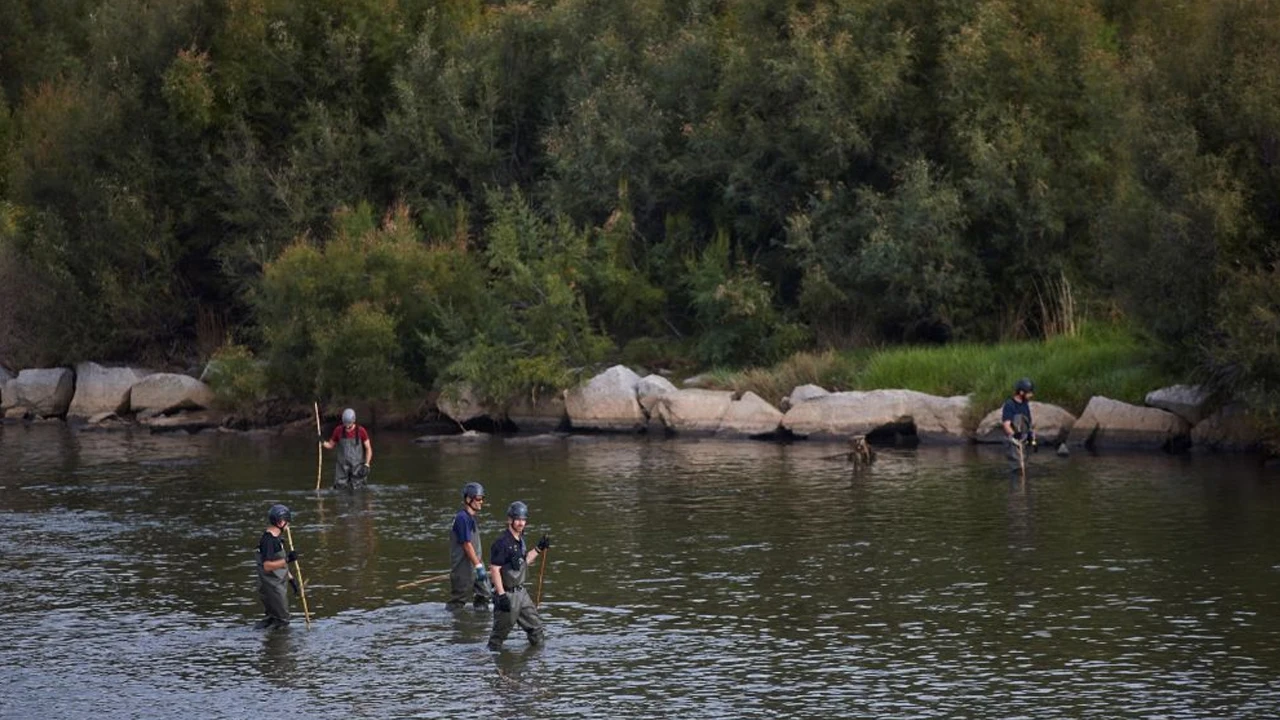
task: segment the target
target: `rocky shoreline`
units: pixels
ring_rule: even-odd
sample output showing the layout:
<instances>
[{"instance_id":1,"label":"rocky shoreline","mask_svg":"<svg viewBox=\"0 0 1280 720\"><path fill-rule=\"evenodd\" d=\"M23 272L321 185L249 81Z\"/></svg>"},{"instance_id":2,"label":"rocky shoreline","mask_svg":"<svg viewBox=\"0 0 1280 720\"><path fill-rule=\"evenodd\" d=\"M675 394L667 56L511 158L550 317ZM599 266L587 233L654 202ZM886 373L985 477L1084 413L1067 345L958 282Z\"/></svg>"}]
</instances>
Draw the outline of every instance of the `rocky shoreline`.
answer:
<instances>
[{"instance_id":1,"label":"rocky shoreline","mask_svg":"<svg viewBox=\"0 0 1280 720\"><path fill-rule=\"evenodd\" d=\"M519 399L499 408L487 407L466 387L449 388L436 399L433 410L441 417L440 434L452 434L477 427L498 428L524 434L550 431L708 437L760 440L846 441L856 435L883 444L1002 443L998 407L985 412L979 420L968 396L942 397L901 389L835 392L813 385L799 386L776 405L755 394L677 386L661 375L642 376L619 364L570 389L544 397ZM248 429L255 424L216 409L214 391L201 380L188 375L84 362L72 368L27 368L15 375L0 366L0 412L6 422L64 422L88 428L143 427L155 432ZM1261 438L1246 412L1239 405L1212 406L1210 396L1198 387L1181 385L1151 391L1141 407L1096 395L1078 417L1049 403L1032 402L1037 432L1044 443L1092 450L1134 449L1176 452L1191 450L1246 452L1261 450ZM295 419L274 426L282 429L314 422Z\"/></svg>"}]
</instances>

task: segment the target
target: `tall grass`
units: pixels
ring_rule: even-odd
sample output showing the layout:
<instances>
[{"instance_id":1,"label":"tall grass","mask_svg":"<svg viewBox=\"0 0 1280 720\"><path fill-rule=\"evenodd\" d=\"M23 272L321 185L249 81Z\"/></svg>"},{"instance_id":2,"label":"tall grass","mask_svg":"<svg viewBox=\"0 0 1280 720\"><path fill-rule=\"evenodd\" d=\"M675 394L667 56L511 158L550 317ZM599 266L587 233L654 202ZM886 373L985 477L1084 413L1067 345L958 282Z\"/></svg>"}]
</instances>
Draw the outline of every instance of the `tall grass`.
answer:
<instances>
[{"instance_id":1,"label":"tall grass","mask_svg":"<svg viewBox=\"0 0 1280 720\"><path fill-rule=\"evenodd\" d=\"M798 385L813 383L831 390L909 389L937 395L971 395L975 412L981 413L999 406L1019 377L1031 377L1036 383L1036 400L1053 403L1079 415L1091 396L1098 395L1140 404L1148 391L1179 381L1159 366L1155 349L1134 333L1121 327L1080 325L1074 335L1039 341L900 347L850 353L799 354L771 368L711 374L715 385L740 391L750 390L775 403Z\"/></svg>"}]
</instances>

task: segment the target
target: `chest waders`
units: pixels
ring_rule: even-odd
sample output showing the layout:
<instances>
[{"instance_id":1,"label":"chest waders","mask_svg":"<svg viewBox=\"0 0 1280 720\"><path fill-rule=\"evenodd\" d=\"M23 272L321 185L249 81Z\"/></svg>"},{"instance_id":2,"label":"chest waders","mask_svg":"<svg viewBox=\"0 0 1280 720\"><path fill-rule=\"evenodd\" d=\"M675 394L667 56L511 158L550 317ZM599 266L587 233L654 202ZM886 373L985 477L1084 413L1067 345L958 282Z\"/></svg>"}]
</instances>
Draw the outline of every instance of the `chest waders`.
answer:
<instances>
[{"instance_id":1,"label":"chest waders","mask_svg":"<svg viewBox=\"0 0 1280 720\"><path fill-rule=\"evenodd\" d=\"M286 560L286 552L281 545L281 549L270 557L263 557L260 550L257 553L257 565L260 596L263 604L265 617L258 625L262 628L269 628L275 626L287 626L291 620L287 599L287 580L288 574L287 565L273 571L265 571L264 562L272 560Z\"/></svg>"},{"instance_id":2,"label":"chest waders","mask_svg":"<svg viewBox=\"0 0 1280 720\"><path fill-rule=\"evenodd\" d=\"M499 651L513 627L517 625L526 632L530 645L540 645L544 639L544 626L536 607L525 587L525 582L528 569L525 559L527 552L523 538L519 542L519 554L511 559L500 570L503 585L510 602L510 611L499 611L495 605L494 612L494 623L488 644L489 651Z\"/></svg>"},{"instance_id":3,"label":"chest waders","mask_svg":"<svg viewBox=\"0 0 1280 720\"><path fill-rule=\"evenodd\" d=\"M345 430L337 445L337 458L335 466L334 484L335 488L347 487L349 484L355 487L364 486L365 480L356 476L356 469L364 460L364 452L357 428L350 438L345 436Z\"/></svg>"},{"instance_id":4,"label":"chest waders","mask_svg":"<svg viewBox=\"0 0 1280 720\"><path fill-rule=\"evenodd\" d=\"M1023 414L1018 414L1013 417L1011 424L1014 434L1011 440L1007 442L1007 455L1011 472L1019 472L1024 467L1026 447L1024 443L1030 435L1030 416ZM1019 443L1011 442L1015 438Z\"/></svg>"},{"instance_id":5,"label":"chest waders","mask_svg":"<svg viewBox=\"0 0 1280 720\"><path fill-rule=\"evenodd\" d=\"M445 606L449 608L460 608L470 602L479 609L484 609L489 600L490 590L488 582L476 580L473 566L460 544L453 542L453 534L450 532L450 551L451 571L450 575L451 591L450 599ZM482 558L480 533L477 527L470 543L478 558Z\"/></svg>"}]
</instances>

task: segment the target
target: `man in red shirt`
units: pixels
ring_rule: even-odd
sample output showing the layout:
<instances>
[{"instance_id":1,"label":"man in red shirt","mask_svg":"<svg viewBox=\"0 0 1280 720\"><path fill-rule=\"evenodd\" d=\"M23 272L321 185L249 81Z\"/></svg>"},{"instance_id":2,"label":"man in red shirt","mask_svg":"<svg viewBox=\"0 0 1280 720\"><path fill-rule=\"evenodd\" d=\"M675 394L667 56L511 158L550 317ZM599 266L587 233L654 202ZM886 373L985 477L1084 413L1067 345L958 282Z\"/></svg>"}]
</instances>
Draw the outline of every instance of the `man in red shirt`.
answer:
<instances>
[{"instance_id":1,"label":"man in red shirt","mask_svg":"<svg viewBox=\"0 0 1280 720\"><path fill-rule=\"evenodd\" d=\"M365 428L356 424L356 416L353 409L347 407L342 414L342 425L335 427L329 439L322 444L325 449L339 448L335 465L334 488L363 487L369 472L373 453L369 436Z\"/></svg>"}]
</instances>

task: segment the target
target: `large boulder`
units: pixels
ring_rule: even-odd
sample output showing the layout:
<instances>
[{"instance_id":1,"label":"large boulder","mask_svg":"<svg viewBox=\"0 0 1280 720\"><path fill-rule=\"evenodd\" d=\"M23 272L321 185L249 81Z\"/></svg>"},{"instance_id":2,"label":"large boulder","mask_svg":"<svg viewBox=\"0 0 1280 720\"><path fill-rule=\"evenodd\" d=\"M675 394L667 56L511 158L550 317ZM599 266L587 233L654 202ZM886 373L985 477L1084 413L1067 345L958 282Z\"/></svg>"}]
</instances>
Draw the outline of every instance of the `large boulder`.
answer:
<instances>
[{"instance_id":1,"label":"large boulder","mask_svg":"<svg viewBox=\"0 0 1280 720\"><path fill-rule=\"evenodd\" d=\"M1203 386L1176 385L1155 390L1145 396L1145 405L1171 412L1186 420L1189 424L1193 426L1206 417L1210 394Z\"/></svg>"},{"instance_id":2,"label":"large boulder","mask_svg":"<svg viewBox=\"0 0 1280 720\"><path fill-rule=\"evenodd\" d=\"M646 419L637 397L637 388L641 377L625 366L617 365L594 377L586 383L569 390L565 397L566 412L573 428L632 432L637 432L645 429Z\"/></svg>"},{"instance_id":3,"label":"large boulder","mask_svg":"<svg viewBox=\"0 0 1280 720\"><path fill-rule=\"evenodd\" d=\"M658 398L662 395L669 392L674 392L678 389L671 381L661 375L651 374L642 378L637 385L636 391L637 397L643 411L651 420L655 419L654 406Z\"/></svg>"},{"instance_id":4,"label":"large boulder","mask_svg":"<svg viewBox=\"0 0 1280 720\"><path fill-rule=\"evenodd\" d=\"M675 434L710 435L744 438L767 436L777 433L783 414L753 392L745 392L740 399L735 399L733 392L698 389L683 389L661 394L655 401L653 413L668 431Z\"/></svg>"},{"instance_id":5,"label":"large boulder","mask_svg":"<svg viewBox=\"0 0 1280 720\"><path fill-rule=\"evenodd\" d=\"M125 367L106 367L90 361L77 364L75 371L76 379L74 396L67 411L68 417L82 419L113 413L126 413L130 408L131 389L136 382L149 375L149 371Z\"/></svg>"},{"instance_id":6,"label":"large boulder","mask_svg":"<svg viewBox=\"0 0 1280 720\"><path fill-rule=\"evenodd\" d=\"M765 400L751 391L747 391L739 398L730 404L722 420L718 435L734 437L758 437L775 434L780 430L783 413Z\"/></svg>"},{"instance_id":7,"label":"large boulder","mask_svg":"<svg viewBox=\"0 0 1280 720\"><path fill-rule=\"evenodd\" d=\"M866 435L879 431L913 432L922 441L959 442L965 438L964 420L969 408L969 396L940 397L909 390L876 390L833 393L804 401L788 409L781 422L783 428L798 436L822 439L845 439L853 435Z\"/></svg>"},{"instance_id":8,"label":"large boulder","mask_svg":"<svg viewBox=\"0 0 1280 720\"><path fill-rule=\"evenodd\" d=\"M1040 441L1056 445L1066 440L1077 418L1060 406L1032 401L1031 410L1034 428ZM982 418L975 431L974 440L979 443L1005 443L1006 439L1002 426L1002 408L992 411Z\"/></svg>"},{"instance_id":9,"label":"large boulder","mask_svg":"<svg viewBox=\"0 0 1280 720\"><path fill-rule=\"evenodd\" d=\"M1254 420L1243 407L1237 404L1230 404L1220 409L1195 425L1191 432L1191 442L1195 448L1219 451L1241 451L1256 450L1262 446L1261 434Z\"/></svg>"},{"instance_id":10,"label":"large boulder","mask_svg":"<svg viewBox=\"0 0 1280 720\"><path fill-rule=\"evenodd\" d=\"M812 384L803 385L795 387L787 397L782 400L782 410L787 410L809 400L830 395L831 393L822 387Z\"/></svg>"},{"instance_id":11,"label":"large boulder","mask_svg":"<svg viewBox=\"0 0 1280 720\"><path fill-rule=\"evenodd\" d=\"M149 416L187 409L204 409L210 407L214 400L213 391L204 383L190 376L172 373L156 373L143 378L133 385L130 396L130 404L132 411Z\"/></svg>"},{"instance_id":12,"label":"large boulder","mask_svg":"<svg viewBox=\"0 0 1280 720\"><path fill-rule=\"evenodd\" d=\"M462 425L470 421L487 417L493 417L491 410L478 399L472 386L467 383L458 383L445 388L441 393L436 403L438 410L458 424Z\"/></svg>"},{"instance_id":13,"label":"large boulder","mask_svg":"<svg viewBox=\"0 0 1280 720\"><path fill-rule=\"evenodd\" d=\"M569 424L565 407L564 392L543 392L536 397L520 396L509 403L505 413L507 418L521 432L558 430Z\"/></svg>"},{"instance_id":14,"label":"large boulder","mask_svg":"<svg viewBox=\"0 0 1280 720\"><path fill-rule=\"evenodd\" d=\"M20 371L17 377L6 383L4 393L4 404L6 417L28 414L37 417L57 417L65 415L73 397L75 386L75 377L73 371L67 368L49 368L47 369L25 369Z\"/></svg>"},{"instance_id":15,"label":"large boulder","mask_svg":"<svg viewBox=\"0 0 1280 720\"><path fill-rule=\"evenodd\" d=\"M1185 446L1189 440L1190 425L1182 418L1168 411L1155 408L1137 406L1100 396L1091 398L1083 413L1076 421L1068 437L1068 444L1083 445L1092 449L1117 448L1157 449L1176 450Z\"/></svg>"},{"instance_id":16,"label":"large boulder","mask_svg":"<svg viewBox=\"0 0 1280 720\"><path fill-rule=\"evenodd\" d=\"M680 434L715 434L720 428L723 419L733 399L733 393L729 391L698 389L683 389L665 393L657 397L651 414L655 416L669 432Z\"/></svg>"}]
</instances>

